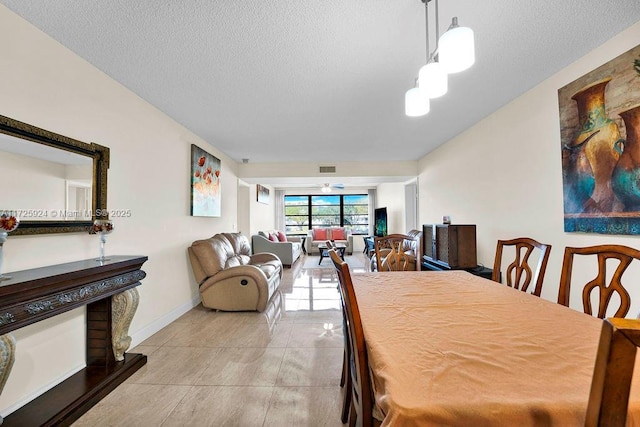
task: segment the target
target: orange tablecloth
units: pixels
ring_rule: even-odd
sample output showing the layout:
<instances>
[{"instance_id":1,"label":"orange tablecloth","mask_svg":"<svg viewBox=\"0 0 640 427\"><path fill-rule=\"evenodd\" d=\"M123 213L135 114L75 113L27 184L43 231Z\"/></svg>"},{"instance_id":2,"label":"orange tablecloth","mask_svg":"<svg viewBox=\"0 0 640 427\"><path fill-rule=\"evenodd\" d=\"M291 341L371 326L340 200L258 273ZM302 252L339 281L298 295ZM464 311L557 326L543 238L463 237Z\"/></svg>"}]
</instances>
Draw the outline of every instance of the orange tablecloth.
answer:
<instances>
[{"instance_id":1,"label":"orange tablecloth","mask_svg":"<svg viewBox=\"0 0 640 427\"><path fill-rule=\"evenodd\" d=\"M461 271L447 272L399 272L352 274L367 344L377 410L383 414L383 426L541 426L583 426L602 321L574 310ZM628 425L640 425L640 384L634 378Z\"/></svg>"}]
</instances>

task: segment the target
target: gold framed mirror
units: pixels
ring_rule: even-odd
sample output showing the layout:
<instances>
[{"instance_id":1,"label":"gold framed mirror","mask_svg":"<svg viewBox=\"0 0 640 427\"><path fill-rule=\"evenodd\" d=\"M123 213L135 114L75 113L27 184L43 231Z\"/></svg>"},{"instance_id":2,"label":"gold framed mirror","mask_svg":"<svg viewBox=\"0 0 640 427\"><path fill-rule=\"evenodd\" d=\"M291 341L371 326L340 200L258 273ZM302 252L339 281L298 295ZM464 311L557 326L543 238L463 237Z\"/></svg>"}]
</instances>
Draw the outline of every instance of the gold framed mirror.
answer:
<instances>
[{"instance_id":1,"label":"gold framed mirror","mask_svg":"<svg viewBox=\"0 0 640 427\"><path fill-rule=\"evenodd\" d=\"M107 174L109 166L109 148L95 143L87 143L0 115L0 181L5 189L0 206L0 210L9 210L17 212L20 222L19 227L10 235L28 235L58 233L87 232L95 219L108 219L107 202Z\"/></svg>"}]
</instances>

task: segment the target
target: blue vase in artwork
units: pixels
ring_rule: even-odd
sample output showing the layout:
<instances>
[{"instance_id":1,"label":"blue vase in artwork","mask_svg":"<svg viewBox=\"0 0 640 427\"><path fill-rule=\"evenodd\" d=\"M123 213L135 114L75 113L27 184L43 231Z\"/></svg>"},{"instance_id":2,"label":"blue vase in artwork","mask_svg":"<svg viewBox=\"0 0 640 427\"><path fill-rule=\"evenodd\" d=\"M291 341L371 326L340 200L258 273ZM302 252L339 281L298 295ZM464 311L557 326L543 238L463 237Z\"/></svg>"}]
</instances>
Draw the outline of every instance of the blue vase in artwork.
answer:
<instances>
[{"instance_id":1,"label":"blue vase in artwork","mask_svg":"<svg viewBox=\"0 0 640 427\"><path fill-rule=\"evenodd\" d=\"M618 162L612 178L612 188L618 198L624 205L623 210L627 212L640 212L640 104L637 104L619 113L625 125L626 133L626 138L624 150Z\"/></svg>"},{"instance_id":2,"label":"blue vase in artwork","mask_svg":"<svg viewBox=\"0 0 640 427\"><path fill-rule=\"evenodd\" d=\"M565 146L562 153L563 157L563 188L564 189L565 213L582 213L585 205L592 195L595 185L594 176L582 145L574 149Z\"/></svg>"}]
</instances>

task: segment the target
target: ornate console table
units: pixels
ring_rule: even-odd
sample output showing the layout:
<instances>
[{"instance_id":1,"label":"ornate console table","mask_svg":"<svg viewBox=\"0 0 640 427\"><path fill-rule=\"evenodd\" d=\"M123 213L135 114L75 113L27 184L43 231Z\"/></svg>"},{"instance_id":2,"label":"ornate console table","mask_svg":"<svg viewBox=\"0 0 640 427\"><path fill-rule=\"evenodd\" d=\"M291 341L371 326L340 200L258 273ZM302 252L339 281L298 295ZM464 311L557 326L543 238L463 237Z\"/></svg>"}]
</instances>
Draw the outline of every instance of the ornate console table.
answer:
<instances>
[{"instance_id":1,"label":"ornate console table","mask_svg":"<svg viewBox=\"0 0 640 427\"><path fill-rule=\"evenodd\" d=\"M126 353L131 341L128 330L139 301L137 288L146 274L141 269L143 263L147 260L147 256L111 256L109 260L101 262L92 259L9 273L12 279L0 281L0 393L6 382L15 358L15 340L9 332L81 306L87 305L86 358L86 367L82 370L13 413L4 419L3 426L69 425L145 364L147 360L146 355Z\"/></svg>"}]
</instances>

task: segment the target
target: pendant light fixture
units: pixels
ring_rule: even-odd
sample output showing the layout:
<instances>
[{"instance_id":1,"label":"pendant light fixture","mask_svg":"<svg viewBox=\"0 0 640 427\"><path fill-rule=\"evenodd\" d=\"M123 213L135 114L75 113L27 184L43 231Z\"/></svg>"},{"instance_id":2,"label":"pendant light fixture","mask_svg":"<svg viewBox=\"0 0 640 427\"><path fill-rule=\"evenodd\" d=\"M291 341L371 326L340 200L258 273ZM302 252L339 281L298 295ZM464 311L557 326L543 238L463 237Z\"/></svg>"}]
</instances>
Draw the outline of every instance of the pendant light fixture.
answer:
<instances>
[{"instance_id":1,"label":"pendant light fixture","mask_svg":"<svg viewBox=\"0 0 640 427\"><path fill-rule=\"evenodd\" d=\"M459 27L457 17L454 17L448 31L444 33L439 42L439 52L440 62L447 73L451 74L466 70L474 64L475 60L474 35L472 30L467 27Z\"/></svg>"},{"instance_id":2,"label":"pendant light fixture","mask_svg":"<svg viewBox=\"0 0 640 427\"><path fill-rule=\"evenodd\" d=\"M429 99L420 88L416 86L405 93L405 113L407 116L414 117L422 116L426 114L430 111L430 101Z\"/></svg>"},{"instance_id":3,"label":"pendant light fixture","mask_svg":"<svg viewBox=\"0 0 640 427\"><path fill-rule=\"evenodd\" d=\"M436 45L434 51L430 53L429 32L429 3L433 0L420 0L425 6L426 38L426 64L419 71L415 87L405 93L405 115L413 117L421 116L428 113L430 109L430 104L429 100L443 96L448 90L448 74L462 71L470 67L475 61L474 40L473 31L468 27L459 27L457 17L453 17L451 27L439 38L439 19L438 0L435 0L435 23Z\"/></svg>"}]
</instances>

